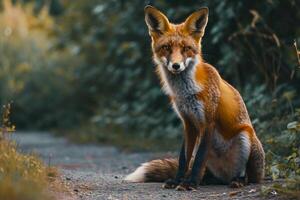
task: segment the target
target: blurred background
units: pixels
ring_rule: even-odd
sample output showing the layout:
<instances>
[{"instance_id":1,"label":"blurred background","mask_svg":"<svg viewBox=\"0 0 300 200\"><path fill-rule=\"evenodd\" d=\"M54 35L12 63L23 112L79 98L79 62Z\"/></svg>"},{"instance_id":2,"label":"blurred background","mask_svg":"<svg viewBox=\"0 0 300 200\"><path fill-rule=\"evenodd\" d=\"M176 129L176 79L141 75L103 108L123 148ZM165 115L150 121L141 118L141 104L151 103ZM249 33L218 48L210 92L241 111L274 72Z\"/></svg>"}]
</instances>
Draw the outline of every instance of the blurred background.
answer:
<instances>
[{"instance_id":1,"label":"blurred background","mask_svg":"<svg viewBox=\"0 0 300 200\"><path fill-rule=\"evenodd\" d=\"M128 148L159 150L176 148L182 136L181 123L172 110L167 98L161 91L158 79L155 74L151 56L150 40L144 20L143 7L150 1L132 0L78 0L74 1L62 0L2 0L0 6L0 104L4 105L12 101L12 121L19 130L50 130L58 134L62 134L79 142L95 142L115 144ZM157 0L150 3L164 12L172 22L181 22L192 12L203 6L208 6L210 10L209 22L203 42L203 55L205 60L215 66L223 77L240 91L246 103L257 133L262 140L270 160L290 157L300 164L299 152L300 80L300 62L299 58L300 40L300 2L295 0L259 0L231 1L203 0L199 1L189 0Z\"/></svg>"}]
</instances>

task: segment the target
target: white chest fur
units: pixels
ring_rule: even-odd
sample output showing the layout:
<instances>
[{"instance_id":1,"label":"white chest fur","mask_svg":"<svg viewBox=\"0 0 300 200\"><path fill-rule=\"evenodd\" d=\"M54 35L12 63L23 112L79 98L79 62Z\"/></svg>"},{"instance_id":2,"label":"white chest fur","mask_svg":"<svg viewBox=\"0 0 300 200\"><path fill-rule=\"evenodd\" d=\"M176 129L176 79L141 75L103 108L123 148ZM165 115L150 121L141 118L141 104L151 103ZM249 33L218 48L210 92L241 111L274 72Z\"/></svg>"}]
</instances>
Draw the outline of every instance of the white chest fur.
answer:
<instances>
[{"instance_id":1,"label":"white chest fur","mask_svg":"<svg viewBox=\"0 0 300 200\"><path fill-rule=\"evenodd\" d=\"M187 117L194 121L195 125L200 122L204 122L205 118L203 102L197 98L197 94L198 94L203 90L201 85L197 83L194 79L194 75L193 70L187 69L187 70L178 75L170 75L170 74L166 76L167 80L167 84L171 93L174 98L173 106L180 118Z\"/></svg>"},{"instance_id":2,"label":"white chest fur","mask_svg":"<svg viewBox=\"0 0 300 200\"><path fill-rule=\"evenodd\" d=\"M174 97L173 107L176 112L181 119L187 117L193 120L194 124L197 125L201 122L204 122L205 120L204 106L202 101L198 99L196 95L203 91L203 86L196 82L195 79L196 64L195 63L188 66L184 71L179 74L173 74L169 71L163 65L159 65L158 68L162 77L163 84L163 88L166 94Z\"/></svg>"},{"instance_id":3,"label":"white chest fur","mask_svg":"<svg viewBox=\"0 0 300 200\"><path fill-rule=\"evenodd\" d=\"M199 123L203 123L205 122L205 118L204 107L202 101L198 100L196 96L197 95L188 95L190 96L180 97L176 97L174 101L173 107L176 112L180 118L188 118L193 121L195 125L198 125Z\"/></svg>"}]
</instances>

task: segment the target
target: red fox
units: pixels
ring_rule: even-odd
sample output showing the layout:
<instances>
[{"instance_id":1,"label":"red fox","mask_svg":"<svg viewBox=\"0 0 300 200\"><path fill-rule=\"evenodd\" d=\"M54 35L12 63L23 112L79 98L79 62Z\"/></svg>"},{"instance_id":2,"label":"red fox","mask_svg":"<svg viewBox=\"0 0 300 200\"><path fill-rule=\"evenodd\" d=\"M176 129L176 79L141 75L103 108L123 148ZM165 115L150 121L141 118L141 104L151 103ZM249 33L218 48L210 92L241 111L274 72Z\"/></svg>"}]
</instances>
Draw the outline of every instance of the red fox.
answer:
<instances>
[{"instance_id":1,"label":"red fox","mask_svg":"<svg viewBox=\"0 0 300 200\"><path fill-rule=\"evenodd\" d=\"M242 98L237 90L221 78L217 70L201 58L201 42L208 20L208 8L202 8L191 14L182 24L172 24L165 15L152 6L145 6L145 19L152 41L153 58L157 66L157 73L161 80L163 90L169 97L175 111L183 123L184 131L184 139L178 159L168 159L154 160L143 164L124 179L130 182L164 182L163 188L175 188L179 190L194 190L199 183L204 184L217 183L228 184L232 187L240 187L247 183L260 183L264 177L265 154L261 143L257 137Z\"/></svg>"}]
</instances>

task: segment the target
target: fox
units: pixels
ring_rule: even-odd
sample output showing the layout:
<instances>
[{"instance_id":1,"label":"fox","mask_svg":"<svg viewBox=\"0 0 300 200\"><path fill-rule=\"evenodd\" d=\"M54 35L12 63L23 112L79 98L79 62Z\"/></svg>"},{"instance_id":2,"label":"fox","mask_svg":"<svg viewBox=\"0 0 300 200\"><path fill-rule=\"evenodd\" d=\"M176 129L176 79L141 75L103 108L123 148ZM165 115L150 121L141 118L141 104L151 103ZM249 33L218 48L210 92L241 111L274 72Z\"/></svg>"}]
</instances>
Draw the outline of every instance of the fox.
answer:
<instances>
[{"instance_id":1,"label":"fox","mask_svg":"<svg viewBox=\"0 0 300 200\"><path fill-rule=\"evenodd\" d=\"M161 81L162 89L169 98L174 110L183 124L183 140L178 158L170 158L154 160L144 163L124 179L129 182L164 182L163 188L181 190L195 190L199 184L224 184L234 188L241 187L249 183L261 183L264 178L265 155L263 147L254 130L245 104L239 92L221 77L216 68L204 61L202 54L201 43L208 21L209 9L205 6L190 14L183 23L177 24L170 23L167 17L155 7L149 5L145 7L145 20L152 42L151 44L156 71Z\"/></svg>"}]
</instances>

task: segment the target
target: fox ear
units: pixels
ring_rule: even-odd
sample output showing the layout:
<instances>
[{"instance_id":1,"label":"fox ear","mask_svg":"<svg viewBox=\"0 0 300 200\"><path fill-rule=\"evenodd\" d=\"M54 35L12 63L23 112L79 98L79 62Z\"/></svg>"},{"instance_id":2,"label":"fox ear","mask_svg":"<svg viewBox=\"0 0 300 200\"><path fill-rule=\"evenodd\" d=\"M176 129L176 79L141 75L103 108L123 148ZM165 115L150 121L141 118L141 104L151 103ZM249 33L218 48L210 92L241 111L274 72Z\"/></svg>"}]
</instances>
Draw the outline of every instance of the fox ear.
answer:
<instances>
[{"instance_id":1,"label":"fox ear","mask_svg":"<svg viewBox=\"0 0 300 200\"><path fill-rule=\"evenodd\" d=\"M188 17L184 23L185 30L190 34L196 39L198 40L202 37L203 37L208 20L208 15L209 11L207 7L202 7L204 8L201 8L197 11L193 13Z\"/></svg>"},{"instance_id":2,"label":"fox ear","mask_svg":"<svg viewBox=\"0 0 300 200\"><path fill-rule=\"evenodd\" d=\"M149 30L149 34L152 36L156 34L158 35L163 33L169 30L170 26L169 27L169 22L166 16L157 9L149 5L145 7L145 20Z\"/></svg>"}]
</instances>

